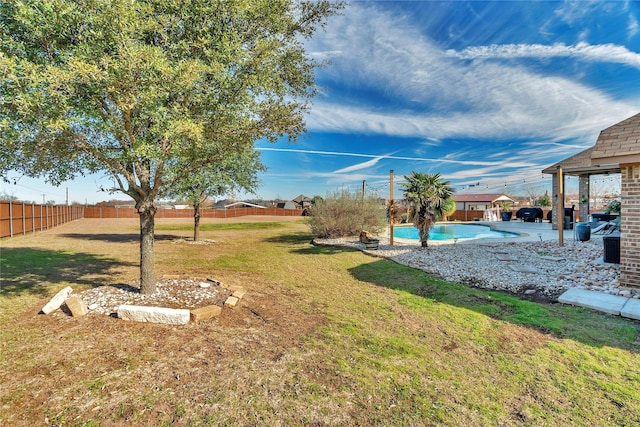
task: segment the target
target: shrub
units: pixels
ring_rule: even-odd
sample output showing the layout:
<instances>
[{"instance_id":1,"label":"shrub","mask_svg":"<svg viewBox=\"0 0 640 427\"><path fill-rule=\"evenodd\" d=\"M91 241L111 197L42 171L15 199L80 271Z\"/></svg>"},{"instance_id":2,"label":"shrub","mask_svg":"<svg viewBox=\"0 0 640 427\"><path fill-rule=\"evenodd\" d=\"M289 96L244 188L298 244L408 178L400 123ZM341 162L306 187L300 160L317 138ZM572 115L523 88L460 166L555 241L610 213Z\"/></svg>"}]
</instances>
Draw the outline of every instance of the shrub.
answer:
<instances>
[{"instance_id":1,"label":"shrub","mask_svg":"<svg viewBox=\"0 0 640 427\"><path fill-rule=\"evenodd\" d=\"M321 238L335 238L358 235L363 230L373 233L379 233L385 228L387 221L387 211L383 201L374 197L368 197L362 198L362 193L352 193L346 190L342 190L328 196L324 199L320 199L311 207L309 225L314 236Z\"/></svg>"},{"instance_id":2,"label":"shrub","mask_svg":"<svg viewBox=\"0 0 640 427\"><path fill-rule=\"evenodd\" d=\"M621 209L621 204L620 200L612 200L608 205L605 210L606 213L620 213Z\"/></svg>"}]
</instances>

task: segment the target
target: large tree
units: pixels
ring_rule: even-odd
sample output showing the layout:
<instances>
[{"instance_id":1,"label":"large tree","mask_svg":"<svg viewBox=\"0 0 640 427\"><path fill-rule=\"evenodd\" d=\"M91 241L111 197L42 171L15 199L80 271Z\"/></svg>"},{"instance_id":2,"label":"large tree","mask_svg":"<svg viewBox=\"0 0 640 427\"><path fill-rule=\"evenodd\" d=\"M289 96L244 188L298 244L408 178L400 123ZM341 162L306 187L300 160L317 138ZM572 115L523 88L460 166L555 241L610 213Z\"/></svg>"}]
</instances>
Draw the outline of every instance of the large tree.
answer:
<instances>
[{"instance_id":1,"label":"large tree","mask_svg":"<svg viewBox=\"0 0 640 427\"><path fill-rule=\"evenodd\" d=\"M0 3L0 173L15 169L31 177L45 177L54 185L86 172L104 171L113 178L114 188L134 199L140 218L140 292L155 293L154 257L153 253L155 200L188 173L219 163L218 151L206 149L212 143L225 144L225 156L231 157L259 139L274 141L285 135L294 140L304 129L304 115L315 92L314 70L317 65L305 52L304 43L341 5L324 1L268 0L10 0Z\"/></svg>"},{"instance_id":2,"label":"large tree","mask_svg":"<svg viewBox=\"0 0 640 427\"><path fill-rule=\"evenodd\" d=\"M447 208L447 200L451 198L455 190L449 185L449 181L441 180L440 173L429 174L412 171L410 175L404 177L406 182L399 183L403 188L404 197L410 206L410 217L414 225L418 230L422 247L428 247L429 229L434 222L442 218L444 212Z\"/></svg>"}]
</instances>

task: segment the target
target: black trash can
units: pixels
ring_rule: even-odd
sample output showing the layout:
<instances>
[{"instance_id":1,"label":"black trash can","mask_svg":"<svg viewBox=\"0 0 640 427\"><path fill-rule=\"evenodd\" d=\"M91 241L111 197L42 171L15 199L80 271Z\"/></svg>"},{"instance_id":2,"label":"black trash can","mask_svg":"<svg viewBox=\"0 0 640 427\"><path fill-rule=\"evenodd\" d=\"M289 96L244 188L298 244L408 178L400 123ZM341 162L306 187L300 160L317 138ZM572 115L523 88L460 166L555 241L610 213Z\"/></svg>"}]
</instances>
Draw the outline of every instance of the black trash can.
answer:
<instances>
[{"instance_id":1,"label":"black trash can","mask_svg":"<svg viewBox=\"0 0 640 427\"><path fill-rule=\"evenodd\" d=\"M566 230L573 229L573 224L572 217L570 216L565 216L564 219L563 228Z\"/></svg>"},{"instance_id":2,"label":"black trash can","mask_svg":"<svg viewBox=\"0 0 640 427\"><path fill-rule=\"evenodd\" d=\"M609 263L620 263L620 233L615 232L610 235L603 237L604 251L604 262Z\"/></svg>"}]
</instances>

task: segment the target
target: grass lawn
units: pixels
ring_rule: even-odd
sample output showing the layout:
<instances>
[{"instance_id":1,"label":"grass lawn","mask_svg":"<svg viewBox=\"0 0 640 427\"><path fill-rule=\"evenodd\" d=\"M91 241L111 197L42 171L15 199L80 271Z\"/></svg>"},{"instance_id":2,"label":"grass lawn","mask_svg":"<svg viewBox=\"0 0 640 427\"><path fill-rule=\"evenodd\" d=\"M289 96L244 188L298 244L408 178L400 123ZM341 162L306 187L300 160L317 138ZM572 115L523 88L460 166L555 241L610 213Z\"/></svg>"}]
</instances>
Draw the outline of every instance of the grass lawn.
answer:
<instances>
[{"instance_id":1,"label":"grass lawn","mask_svg":"<svg viewBox=\"0 0 640 427\"><path fill-rule=\"evenodd\" d=\"M136 220L79 220L48 231L1 240L0 338L0 425L288 425L368 425L401 426L438 425L570 425L583 426L640 425L640 322L573 307L524 301L503 293L480 290L431 278L421 271L345 248L314 246L304 221L269 218L242 224L204 224L200 236L212 243L203 246L184 243L191 235L190 220L157 220L156 273L191 277L213 277L225 284L243 285L248 292L236 309L225 309L218 319L180 326L134 323L94 314L74 319L59 312L46 316L37 313L53 294L67 285L79 290L100 285L135 281L139 274Z\"/></svg>"}]
</instances>

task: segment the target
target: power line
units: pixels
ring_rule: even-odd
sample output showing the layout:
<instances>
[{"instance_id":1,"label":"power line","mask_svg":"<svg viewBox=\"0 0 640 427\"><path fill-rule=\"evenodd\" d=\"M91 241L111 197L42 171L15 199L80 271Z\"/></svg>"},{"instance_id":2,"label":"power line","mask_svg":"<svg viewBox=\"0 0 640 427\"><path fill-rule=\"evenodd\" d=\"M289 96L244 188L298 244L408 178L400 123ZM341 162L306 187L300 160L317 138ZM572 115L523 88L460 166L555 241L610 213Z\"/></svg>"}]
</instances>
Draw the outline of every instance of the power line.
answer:
<instances>
[{"instance_id":1,"label":"power line","mask_svg":"<svg viewBox=\"0 0 640 427\"><path fill-rule=\"evenodd\" d=\"M22 184L16 183L18 182L14 180L13 186L19 187L32 191L39 193L37 194L42 194L47 196L52 197L66 198L66 195L45 191L41 189L37 189L26 186Z\"/></svg>"}]
</instances>

